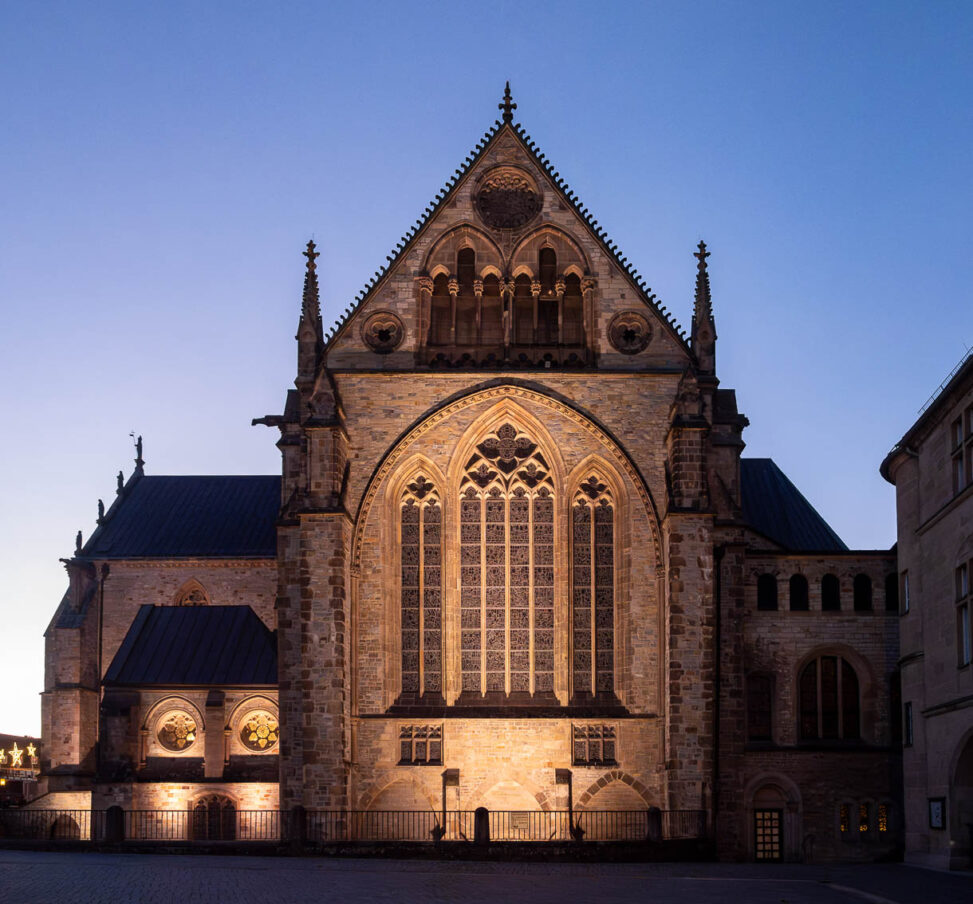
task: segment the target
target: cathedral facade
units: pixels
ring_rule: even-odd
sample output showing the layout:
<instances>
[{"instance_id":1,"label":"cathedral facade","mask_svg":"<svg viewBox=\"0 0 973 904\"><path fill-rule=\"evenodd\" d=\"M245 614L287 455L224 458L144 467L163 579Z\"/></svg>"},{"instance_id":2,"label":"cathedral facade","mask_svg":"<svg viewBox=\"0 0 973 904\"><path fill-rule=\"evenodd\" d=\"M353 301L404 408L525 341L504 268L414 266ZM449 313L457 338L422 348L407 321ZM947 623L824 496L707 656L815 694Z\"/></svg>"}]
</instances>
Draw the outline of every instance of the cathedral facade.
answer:
<instances>
[{"instance_id":1,"label":"cathedral facade","mask_svg":"<svg viewBox=\"0 0 973 904\"><path fill-rule=\"evenodd\" d=\"M743 859L871 859L892 854L900 842L900 766L894 697L898 653L895 557L887 551L850 551L771 460L742 458L747 420L716 374L717 337L704 243L699 243L691 329L684 333L514 118L508 94L501 115L339 323L325 336L318 301L316 249L308 243L295 381L281 413L257 420L273 430L283 458L280 477L158 477L146 475L141 456L92 535L67 562L71 585L48 630L42 764L49 792L36 805L149 810L289 809L359 811L506 810L575 811L701 811L721 857Z\"/></svg>"}]
</instances>

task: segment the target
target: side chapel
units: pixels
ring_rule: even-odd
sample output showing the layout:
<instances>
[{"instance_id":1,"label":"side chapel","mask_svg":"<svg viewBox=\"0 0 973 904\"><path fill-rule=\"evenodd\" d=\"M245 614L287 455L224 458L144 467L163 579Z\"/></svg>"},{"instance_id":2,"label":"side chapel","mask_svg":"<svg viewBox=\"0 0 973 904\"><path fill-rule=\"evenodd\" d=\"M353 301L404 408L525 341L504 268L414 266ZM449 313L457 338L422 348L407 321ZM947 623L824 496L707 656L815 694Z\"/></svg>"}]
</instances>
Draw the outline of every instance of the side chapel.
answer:
<instances>
[{"instance_id":1,"label":"side chapel","mask_svg":"<svg viewBox=\"0 0 973 904\"><path fill-rule=\"evenodd\" d=\"M274 429L283 460L280 476L150 476L139 458L91 535L66 562L70 583L47 632L42 761L47 793L35 806L206 811L277 809L423 810L487 808L518 811L565 809L570 787L575 810L703 810L722 858L871 860L900 845L895 556L888 551L850 550L771 460L742 458L747 420L717 376L717 333L704 243L699 242L691 327L687 335L517 122L509 88L493 124L341 319L326 336L319 307L316 246L308 242L294 388L287 391L283 412L254 421Z\"/></svg>"}]
</instances>

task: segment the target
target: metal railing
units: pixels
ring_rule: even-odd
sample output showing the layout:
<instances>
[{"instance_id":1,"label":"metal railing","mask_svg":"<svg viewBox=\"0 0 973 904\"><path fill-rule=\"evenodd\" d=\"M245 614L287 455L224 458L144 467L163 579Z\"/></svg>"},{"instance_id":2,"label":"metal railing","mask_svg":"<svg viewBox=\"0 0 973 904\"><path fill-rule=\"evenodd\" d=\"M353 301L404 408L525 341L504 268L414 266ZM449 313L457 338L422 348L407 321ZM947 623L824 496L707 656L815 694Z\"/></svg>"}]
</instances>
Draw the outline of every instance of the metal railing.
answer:
<instances>
[{"instance_id":1,"label":"metal railing","mask_svg":"<svg viewBox=\"0 0 973 904\"><path fill-rule=\"evenodd\" d=\"M42 841L147 842L189 843L212 842L295 842L319 845L347 842L474 842L479 818L481 834L486 820L490 841L521 842L581 841L631 842L705 838L707 825L705 810L643 810L521 811L495 810L480 812L470 810L446 811L444 824L442 811L287 810L123 810L117 807L106 810L66 810L16 809L0 810L0 839Z\"/></svg>"}]
</instances>

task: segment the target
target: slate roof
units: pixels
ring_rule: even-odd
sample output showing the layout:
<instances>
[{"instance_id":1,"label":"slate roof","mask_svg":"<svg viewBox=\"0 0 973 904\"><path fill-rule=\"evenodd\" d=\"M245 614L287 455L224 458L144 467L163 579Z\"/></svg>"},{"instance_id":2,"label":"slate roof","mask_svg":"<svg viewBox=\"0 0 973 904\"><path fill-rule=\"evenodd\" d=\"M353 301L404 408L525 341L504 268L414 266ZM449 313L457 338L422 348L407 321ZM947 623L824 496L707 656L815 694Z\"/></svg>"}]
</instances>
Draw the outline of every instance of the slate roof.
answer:
<instances>
[{"instance_id":1,"label":"slate roof","mask_svg":"<svg viewBox=\"0 0 973 904\"><path fill-rule=\"evenodd\" d=\"M788 550L796 552L847 551L847 546L772 460L768 458L741 458L741 497L744 519L751 527Z\"/></svg>"},{"instance_id":2,"label":"slate roof","mask_svg":"<svg viewBox=\"0 0 973 904\"><path fill-rule=\"evenodd\" d=\"M129 482L81 551L81 557L100 558L214 557L276 557L276 519L280 504L280 476L137 476Z\"/></svg>"},{"instance_id":3,"label":"slate roof","mask_svg":"<svg viewBox=\"0 0 973 904\"><path fill-rule=\"evenodd\" d=\"M204 686L219 685L241 686L277 685L277 660L276 637L249 606L164 606L142 605L105 676L105 684L114 685Z\"/></svg>"}]
</instances>

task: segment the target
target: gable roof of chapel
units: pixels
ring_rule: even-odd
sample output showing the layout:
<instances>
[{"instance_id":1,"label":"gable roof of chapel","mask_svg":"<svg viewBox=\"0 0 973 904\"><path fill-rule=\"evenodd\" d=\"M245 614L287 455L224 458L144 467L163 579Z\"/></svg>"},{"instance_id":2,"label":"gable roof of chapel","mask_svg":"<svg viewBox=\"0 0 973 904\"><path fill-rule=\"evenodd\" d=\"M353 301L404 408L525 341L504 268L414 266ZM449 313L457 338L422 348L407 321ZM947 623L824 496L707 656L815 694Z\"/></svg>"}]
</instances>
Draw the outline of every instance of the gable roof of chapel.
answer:
<instances>
[{"instance_id":1,"label":"gable roof of chapel","mask_svg":"<svg viewBox=\"0 0 973 904\"><path fill-rule=\"evenodd\" d=\"M566 203L631 283L641 301L654 312L671 333L674 340L688 355L692 356L687 333L652 291L638 271L587 208L520 123L512 120L512 109L518 105L510 103L509 81L504 101L498 106L503 111L503 120L497 118L425 208L422 214L401 238L386 258L386 263L376 271L325 335L325 353L355 316L379 290L436 218L437 214L444 209L491 149L507 134L512 135L529 158L548 179L561 199Z\"/></svg>"}]
</instances>

